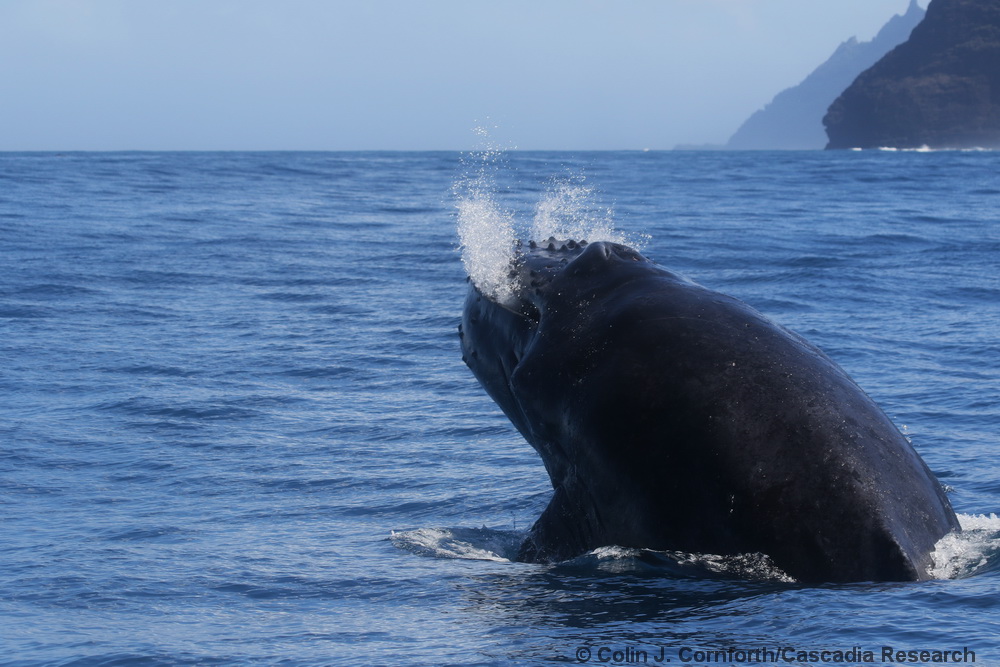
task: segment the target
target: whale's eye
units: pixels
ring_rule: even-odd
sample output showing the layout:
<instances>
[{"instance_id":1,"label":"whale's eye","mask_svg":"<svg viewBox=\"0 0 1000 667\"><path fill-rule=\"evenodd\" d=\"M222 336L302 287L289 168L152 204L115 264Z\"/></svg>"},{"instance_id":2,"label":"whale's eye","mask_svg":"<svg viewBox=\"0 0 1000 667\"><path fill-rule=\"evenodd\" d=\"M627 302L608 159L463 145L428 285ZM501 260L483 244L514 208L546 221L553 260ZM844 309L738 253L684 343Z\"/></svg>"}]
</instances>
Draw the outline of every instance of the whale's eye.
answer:
<instances>
[{"instance_id":1,"label":"whale's eye","mask_svg":"<svg viewBox=\"0 0 1000 667\"><path fill-rule=\"evenodd\" d=\"M521 315L536 324L540 321L540 312L536 306L529 299L522 299L519 311ZM540 295L541 289L536 290L536 295Z\"/></svg>"}]
</instances>

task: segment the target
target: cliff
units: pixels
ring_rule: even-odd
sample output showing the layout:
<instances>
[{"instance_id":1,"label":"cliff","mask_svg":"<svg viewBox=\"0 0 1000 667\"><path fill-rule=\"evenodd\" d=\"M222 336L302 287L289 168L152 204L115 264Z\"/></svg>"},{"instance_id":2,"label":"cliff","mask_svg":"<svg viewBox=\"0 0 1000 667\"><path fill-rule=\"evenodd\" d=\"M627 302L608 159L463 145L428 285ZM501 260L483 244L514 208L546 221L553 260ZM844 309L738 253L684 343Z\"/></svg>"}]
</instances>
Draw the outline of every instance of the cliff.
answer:
<instances>
[{"instance_id":1,"label":"cliff","mask_svg":"<svg viewBox=\"0 0 1000 667\"><path fill-rule=\"evenodd\" d=\"M913 31L909 39L895 48L862 74L833 102L823 120L829 139L828 148L920 147L943 148L985 147L1000 148L1000 0L931 0L925 18Z\"/></svg>"},{"instance_id":2,"label":"cliff","mask_svg":"<svg viewBox=\"0 0 1000 667\"><path fill-rule=\"evenodd\" d=\"M822 149L828 141L821 121L829 106L846 87L862 72L874 64L894 47L906 40L915 26L924 18L924 10L912 0L906 14L893 16L871 41L859 42L853 37L840 45L832 55L798 85L780 92L767 106L751 115L728 141L725 148L734 150L789 149Z\"/></svg>"}]
</instances>

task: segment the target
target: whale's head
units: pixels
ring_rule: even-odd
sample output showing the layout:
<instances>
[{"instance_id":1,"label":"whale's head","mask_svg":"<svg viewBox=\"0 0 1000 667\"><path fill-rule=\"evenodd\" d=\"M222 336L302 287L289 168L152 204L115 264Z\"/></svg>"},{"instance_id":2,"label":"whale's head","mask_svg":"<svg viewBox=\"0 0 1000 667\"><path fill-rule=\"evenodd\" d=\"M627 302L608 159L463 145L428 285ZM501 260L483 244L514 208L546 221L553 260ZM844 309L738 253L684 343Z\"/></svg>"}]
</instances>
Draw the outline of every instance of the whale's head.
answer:
<instances>
[{"instance_id":1,"label":"whale's head","mask_svg":"<svg viewBox=\"0 0 1000 667\"><path fill-rule=\"evenodd\" d=\"M471 281L459 330L462 344L463 359L486 390L530 442L528 427L511 387L512 377L544 328L547 318L602 311L601 303L621 285L650 275L675 277L630 247L612 242L590 242L549 238L544 241L517 242L507 276L507 288L499 294L488 293Z\"/></svg>"}]
</instances>

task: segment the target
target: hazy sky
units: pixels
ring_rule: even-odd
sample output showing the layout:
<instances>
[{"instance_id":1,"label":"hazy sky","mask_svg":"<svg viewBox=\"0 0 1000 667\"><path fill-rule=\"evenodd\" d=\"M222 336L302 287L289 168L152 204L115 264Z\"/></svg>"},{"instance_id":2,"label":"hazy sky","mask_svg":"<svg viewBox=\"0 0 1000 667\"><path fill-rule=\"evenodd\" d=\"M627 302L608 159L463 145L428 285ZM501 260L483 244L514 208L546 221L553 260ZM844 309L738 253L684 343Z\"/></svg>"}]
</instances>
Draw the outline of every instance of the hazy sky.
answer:
<instances>
[{"instance_id":1,"label":"hazy sky","mask_svg":"<svg viewBox=\"0 0 1000 667\"><path fill-rule=\"evenodd\" d=\"M746 117L783 89L799 82L850 36L869 40L893 14L905 12L907 0L0 0L0 150L469 149L477 142L471 128L481 124L495 125L494 138L508 147L527 149L664 149L679 143L724 143Z\"/></svg>"}]
</instances>

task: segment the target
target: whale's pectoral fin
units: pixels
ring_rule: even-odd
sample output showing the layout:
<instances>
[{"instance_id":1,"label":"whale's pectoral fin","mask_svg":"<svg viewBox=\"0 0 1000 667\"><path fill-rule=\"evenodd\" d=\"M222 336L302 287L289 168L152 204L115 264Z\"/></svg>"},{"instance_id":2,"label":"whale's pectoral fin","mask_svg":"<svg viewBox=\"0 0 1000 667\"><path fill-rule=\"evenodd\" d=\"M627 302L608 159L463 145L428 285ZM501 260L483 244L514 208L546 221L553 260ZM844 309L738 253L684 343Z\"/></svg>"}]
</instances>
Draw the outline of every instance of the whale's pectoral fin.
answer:
<instances>
[{"instance_id":1,"label":"whale's pectoral fin","mask_svg":"<svg viewBox=\"0 0 1000 667\"><path fill-rule=\"evenodd\" d=\"M556 562L570 559L603 545L596 535L597 520L593 513L573 502L570 494L560 487L556 489L550 502L546 509L535 523L519 549L517 560L523 562Z\"/></svg>"}]
</instances>

